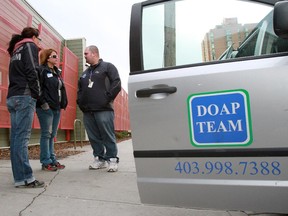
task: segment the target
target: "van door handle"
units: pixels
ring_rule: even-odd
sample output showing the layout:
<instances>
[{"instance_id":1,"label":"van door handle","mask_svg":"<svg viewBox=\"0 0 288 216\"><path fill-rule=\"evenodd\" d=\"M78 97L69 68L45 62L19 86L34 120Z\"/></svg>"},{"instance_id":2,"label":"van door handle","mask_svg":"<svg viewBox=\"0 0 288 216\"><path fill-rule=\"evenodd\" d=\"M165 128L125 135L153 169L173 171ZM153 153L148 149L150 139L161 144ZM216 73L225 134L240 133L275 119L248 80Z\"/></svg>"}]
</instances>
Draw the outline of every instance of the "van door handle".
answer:
<instances>
[{"instance_id":1,"label":"van door handle","mask_svg":"<svg viewBox=\"0 0 288 216\"><path fill-rule=\"evenodd\" d=\"M150 97L151 95L158 94L172 94L176 92L177 90L177 88L173 86L162 86L160 87L147 88L141 89L136 91L136 96L140 98L146 97Z\"/></svg>"}]
</instances>

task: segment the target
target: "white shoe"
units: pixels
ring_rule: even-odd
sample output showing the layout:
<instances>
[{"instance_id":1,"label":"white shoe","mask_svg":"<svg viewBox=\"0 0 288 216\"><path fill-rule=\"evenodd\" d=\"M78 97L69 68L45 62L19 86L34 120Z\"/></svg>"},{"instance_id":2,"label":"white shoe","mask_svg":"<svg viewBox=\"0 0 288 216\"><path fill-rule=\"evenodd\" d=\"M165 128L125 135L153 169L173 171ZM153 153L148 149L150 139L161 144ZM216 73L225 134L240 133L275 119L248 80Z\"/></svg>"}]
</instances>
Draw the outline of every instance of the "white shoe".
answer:
<instances>
[{"instance_id":1,"label":"white shoe","mask_svg":"<svg viewBox=\"0 0 288 216\"><path fill-rule=\"evenodd\" d=\"M98 155L96 158L95 156L93 163L89 165L89 169L91 170L95 170L105 168L106 166L106 162L103 160L99 160L99 159Z\"/></svg>"},{"instance_id":2,"label":"white shoe","mask_svg":"<svg viewBox=\"0 0 288 216\"><path fill-rule=\"evenodd\" d=\"M110 158L108 162L108 167L107 172L117 172L118 170L118 165L117 158Z\"/></svg>"}]
</instances>

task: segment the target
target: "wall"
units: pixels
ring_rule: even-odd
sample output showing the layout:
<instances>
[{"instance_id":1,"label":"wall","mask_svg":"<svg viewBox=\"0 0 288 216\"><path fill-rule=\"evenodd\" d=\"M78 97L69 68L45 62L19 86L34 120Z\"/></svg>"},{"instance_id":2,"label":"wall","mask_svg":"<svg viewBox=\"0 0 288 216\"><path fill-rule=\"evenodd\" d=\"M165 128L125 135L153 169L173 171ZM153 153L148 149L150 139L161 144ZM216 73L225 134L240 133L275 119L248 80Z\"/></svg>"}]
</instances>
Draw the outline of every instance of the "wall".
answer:
<instances>
[{"instance_id":1,"label":"wall","mask_svg":"<svg viewBox=\"0 0 288 216\"><path fill-rule=\"evenodd\" d=\"M12 34L20 34L22 29L27 26L31 26L39 29L41 38L42 39L41 44L42 48L53 48L60 54L60 62L58 66L62 69L65 85L68 92L68 100L70 96L70 102L66 110L62 112L57 139L58 140L66 140L67 136L67 129L73 130L74 126L73 124L76 117L76 102L75 100L77 92L78 61L78 57L70 51L65 45L65 39L48 23L24 0L4 0L0 2L0 81L0 147L9 146L10 120L9 112L6 107L6 96L9 83L8 74L9 56L6 50ZM40 127L37 115L34 116L33 128L30 141L30 144L39 143L40 135ZM75 77L75 80L71 80L70 77Z\"/></svg>"}]
</instances>

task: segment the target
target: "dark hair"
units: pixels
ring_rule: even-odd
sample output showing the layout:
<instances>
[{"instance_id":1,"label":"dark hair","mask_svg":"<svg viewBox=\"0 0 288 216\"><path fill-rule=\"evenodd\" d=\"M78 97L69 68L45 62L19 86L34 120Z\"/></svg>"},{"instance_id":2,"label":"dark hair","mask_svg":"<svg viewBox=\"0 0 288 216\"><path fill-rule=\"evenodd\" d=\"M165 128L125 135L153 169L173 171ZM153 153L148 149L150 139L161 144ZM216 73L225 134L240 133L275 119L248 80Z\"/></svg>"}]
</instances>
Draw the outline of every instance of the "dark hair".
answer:
<instances>
[{"instance_id":1,"label":"dark hair","mask_svg":"<svg viewBox=\"0 0 288 216\"><path fill-rule=\"evenodd\" d=\"M11 39L9 43L9 46L7 50L10 56L14 55L13 54L13 51L16 43L17 43L23 39L26 38L32 38L33 36L38 37L39 35L39 30L35 28L31 27L26 27L22 30L21 34L13 34Z\"/></svg>"},{"instance_id":2,"label":"dark hair","mask_svg":"<svg viewBox=\"0 0 288 216\"><path fill-rule=\"evenodd\" d=\"M41 50L40 55L40 64L42 65L47 64L47 60L48 60L52 52L55 52L57 55L57 51L53 49L43 49L45 50Z\"/></svg>"}]
</instances>

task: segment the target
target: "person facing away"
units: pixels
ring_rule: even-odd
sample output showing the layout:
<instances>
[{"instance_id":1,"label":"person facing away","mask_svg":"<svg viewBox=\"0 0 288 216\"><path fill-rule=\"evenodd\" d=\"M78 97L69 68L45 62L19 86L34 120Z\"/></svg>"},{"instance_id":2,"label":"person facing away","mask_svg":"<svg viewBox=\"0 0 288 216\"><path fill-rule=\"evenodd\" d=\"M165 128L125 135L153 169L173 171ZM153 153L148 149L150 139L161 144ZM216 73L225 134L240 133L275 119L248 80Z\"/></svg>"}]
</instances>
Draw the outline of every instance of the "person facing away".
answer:
<instances>
[{"instance_id":1,"label":"person facing away","mask_svg":"<svg viewBox=\"0 0 288 216\"><path fill-rule=\"evenodd\" d=\"M64 82L61 76L60 69L57 68L58 61L58 57L57 52L53 49L45 49L40 52L40 71L39 75L41 91L40 96L36 104L36 111L40 124L41 129L40 148L40 162L42 165L42 170L49 171L56 171L59 169L64 169L65 165L61 164L57 161L56 156L54 152L54 138L56 137L61 114L61 109L66 109L68 102Z\"/></svg>"},{"instance_id":2,"label":"person facing away","mask_svg":"<svg viewBox=\"0 0 288 216\"><path fill-rule=\"evenodd\" d=\"M35 188L44 187L46 183L36 180L29 162L28 151L28 146L31 134L32 124L35 110L36 102L39 96L40 89L38 75L39 66L38 59L38 53L40 45L39 30L31 27L27 27L22 30L21 34L13 34L7 50L10 56L9 71L9 84L7 98L6 102L8 110L10 113L11 124L10 145L10 155L15 187Z\"/></svg>"},{"instance_id":3,"label":"person facing away","mask_svg":"<svg viewBox=\"0 0 288 216\"><path fill-rule=\"evenodd\" d=\"M103 61L99 56L99 49L93 45L87 47L84 52L85 61L90 65L82 74L78 82L77 103L83 114L83 122L93 151L94 161L89 167L89 169L96 169L105 168L108 162L108 172L117 172L119 159L117 156L118 152L116 141L114 126L114 116L113 101L121 90L121 81L116 67L111 63Z\"/></svg>"}]
</instances>

